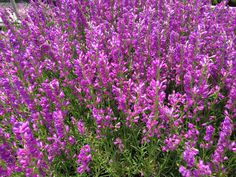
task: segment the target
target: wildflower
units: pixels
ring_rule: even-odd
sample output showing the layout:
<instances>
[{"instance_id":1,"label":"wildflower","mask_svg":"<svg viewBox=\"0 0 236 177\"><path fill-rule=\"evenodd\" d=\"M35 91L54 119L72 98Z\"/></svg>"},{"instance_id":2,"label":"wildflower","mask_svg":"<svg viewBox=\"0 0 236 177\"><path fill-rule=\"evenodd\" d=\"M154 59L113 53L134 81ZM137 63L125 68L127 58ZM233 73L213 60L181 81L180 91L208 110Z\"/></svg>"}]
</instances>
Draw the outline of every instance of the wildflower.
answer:
<instances>
[{"instance_id":1,"label":"wildflower","mask_svg":"<svg viewBox=\"0 0 236 177\"><path fill-rule=\"evenodd\" d=\"M193 171L194 176L199 177L208 175L206 176L210 176L212 173L212 172L209 165L205 165L203 161L201 159L198 164L198 168L197 169Z\"/></svg>"},{"instance_id":2,"label":"wildflower","mask_svg":"<svg viewBox=\"0 0 236 177\"><path fill-rule=\"evenodd\" d=\"M77 162L79 165L78 169L77 167L77 172L81 174L85 172L85 171L90 172L89 163L91 160L92 155L91 154L90 146L89 145L85 145L81 148L80 153L78 156L78 160Z\"/></svg>"},{"instance_id":3,"label":"wildflower","mask_svg":"<svg viewBox=\"0 0 236 177\"><path fill-rule=\"evenodd\" d=\"M179 171L183 177L191 177L192 175L192 174L191 170L190 170L183 166L180 166L179 169Z\"/></svg>"},{"instance_id":4,"label":"wildflower","mask_svg":"<svg viewBox=\"0 0 236 177\"><path fill-rule=\"evenodd\" d=\"M189 167L194 167L195 165L195 156L199 153L198 149L194 148L187 147L184 152L183 155L184 160L186 161Z\"/></svg>"},{"instance_id":5,"label":"wildflower","mask_svg":"<svg viewBox=\"0 0 236 177\"><path fill-rule=\"evenodd\" d=\"M83 121L79 120L77 126L78 124L78 130L81 135L84 135L85 133L85 126Z\"/></svg>"}]
</instances>

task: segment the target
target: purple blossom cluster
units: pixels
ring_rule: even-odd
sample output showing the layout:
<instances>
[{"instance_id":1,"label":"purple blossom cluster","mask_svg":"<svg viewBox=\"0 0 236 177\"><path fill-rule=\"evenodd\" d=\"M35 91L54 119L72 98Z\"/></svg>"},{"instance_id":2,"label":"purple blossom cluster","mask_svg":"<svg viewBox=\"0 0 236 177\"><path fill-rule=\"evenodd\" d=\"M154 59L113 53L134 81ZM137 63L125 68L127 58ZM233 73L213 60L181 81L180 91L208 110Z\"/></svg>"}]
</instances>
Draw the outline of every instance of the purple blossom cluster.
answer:
<instances>
[{"instance_id":1,"label":"purple blossom cluster","mask_svg":"<svg viewBox=\"0 0 236 177\"><path fill-rule=\"evenodd\" d=\"M91 161L91 157L92 157L90 153L90 146L88 145L86 145L82 147L80 151L80 154L78 156L78 164L80 164L80 165L77 170L80 174L86 171L89 172L90 170L88 166L89 162Z\"/></svg>"},{"instance_id":2,"label":"purple blossom cluster","mask_svg":"<svg viewBox=\"0 0 236 177\"><path fill-rule=\"evenodd\" d=\"M199 177L230 173L225 167L235 154L236 150L235 135L236 101L236 10L225 6L226 0L213 8L208 0L192 0L188 2L180 0L173 1L163 0L112 0L57 0L56 6L38 1L33 1L25 17L20 19L22 23L15 25L8 17L8 12L0 12L3 21L6 29L0 32L0 176L10 176L14 174L22 173L26 176L49 176L55 173L57 159L63 158L65 163L68 159L76 164L75 171L79 173L92 173L95 168L89 164L94 164L99 155L103 156L98 151L105 148L98 146L103 142L113 141L110 146L114 146L113 150L119 150L118 157L122 155L132 142L124 138L132 136L128 132L139 130L139 134L132 134L138 141L140 146L150 146L156 142L163 154L174 152L178 153L176 166L183 177Z\"/></svg>"}]
</instances>

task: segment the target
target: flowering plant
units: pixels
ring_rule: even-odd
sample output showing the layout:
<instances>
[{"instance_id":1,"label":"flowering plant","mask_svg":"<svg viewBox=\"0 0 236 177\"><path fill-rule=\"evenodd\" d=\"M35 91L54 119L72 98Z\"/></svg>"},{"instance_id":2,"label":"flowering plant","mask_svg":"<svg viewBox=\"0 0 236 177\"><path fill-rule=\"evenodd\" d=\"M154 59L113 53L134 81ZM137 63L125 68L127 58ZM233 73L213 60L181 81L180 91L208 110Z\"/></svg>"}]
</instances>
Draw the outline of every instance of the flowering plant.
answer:
<instances>
[{"instance_id":1,"label":"flowering plant","mask_svg":"<svg viewBox=\"0 0 236 177\"><path fill-rule=\"evenodd\" d=\"M208 0L175 1L159 0L134 0L130 1L106 0L58 0L56 5L33 1L25 17L20 19L22 24L14 25L6 12L1 11L1 17L7 30L0 32L0 172L1 176L125 176L213 176L234 175L235 159L236 78L236 10L227 8L225 0L213 9Z\"/></svg>"}]
</instances>

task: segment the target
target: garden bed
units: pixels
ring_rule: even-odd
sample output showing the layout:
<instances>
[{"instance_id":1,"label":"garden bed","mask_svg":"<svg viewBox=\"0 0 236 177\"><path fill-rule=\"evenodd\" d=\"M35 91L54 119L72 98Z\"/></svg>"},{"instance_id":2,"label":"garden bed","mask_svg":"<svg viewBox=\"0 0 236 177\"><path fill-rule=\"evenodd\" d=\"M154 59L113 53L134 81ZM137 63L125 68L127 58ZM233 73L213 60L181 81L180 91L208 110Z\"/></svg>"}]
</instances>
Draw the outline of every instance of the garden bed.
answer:
<instances>
[{"instance_id":1,"label":"garden bed","mask_svg":"<svg viewBox=\"0 0 236 177\"><path fill-rule=\"evenodd\" d=\"M235 177L236 157L235 127L236 122L236 11L222 3L214 7L207 1L200 0L190 4L183 0L171 1L167 0L123 1L94 0L90 1L58 0L56 5L33 2L18 25L4 13L0 15L6 25L0 33L0 176L35 177L54 176L95 177L151 177L204 177Z\"/></svg>"}]
</instances>

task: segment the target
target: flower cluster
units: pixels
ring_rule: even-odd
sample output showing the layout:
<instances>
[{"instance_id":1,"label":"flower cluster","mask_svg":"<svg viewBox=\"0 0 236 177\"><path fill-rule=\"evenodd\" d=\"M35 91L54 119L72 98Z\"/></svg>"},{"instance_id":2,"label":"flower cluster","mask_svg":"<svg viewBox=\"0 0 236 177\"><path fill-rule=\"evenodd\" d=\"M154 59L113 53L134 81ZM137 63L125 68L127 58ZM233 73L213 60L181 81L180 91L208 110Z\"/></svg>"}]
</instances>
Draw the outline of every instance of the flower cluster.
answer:
<instances>
[{"instance_id":1,"label":"flower cluster","mask_svg":"<svg viewBox=\"0 0 236 177\"><path fill-rule=\"evenodd\" d=\"M89 169L88 165L91 160L91 156L92 158L90 151L90 146L88 145L86 145L82 147L80 151L80 154L78 155L78 159L77 163L80 165L77 169L78 173L80 173L80 174L86 171L88 172L90 171L90 167Z\"/></svg>"},{"instance_id":2,"label":"flower cluster","mask_svg":"<svg viewBox=\"0 0 236 177\"><path fill-rule=\"evenodd\" d=\"M0 176L22 175L27 176L63 176L66 172L68 176L78 175L103 176L179 176L209 176L234 175L233 169L234 155L236 151L235 133L236 100L236 9L227 7L225 0L213 8L208 0L173 1L165 0L57 0L55 4L34 0L24 16L20 17L20 24L15 24L9 16L8 12L0 11L0 16L5 25L0 34Z\"/></svg>"}]
</instances>

